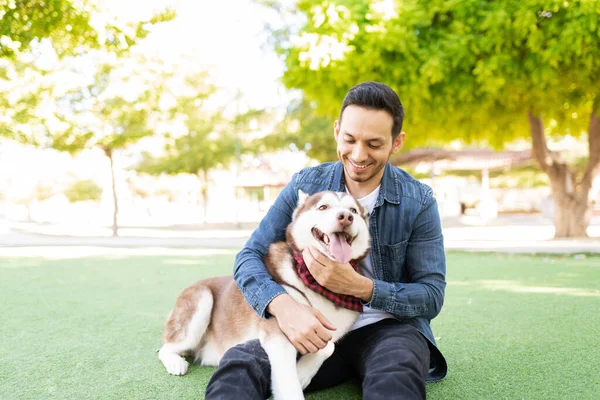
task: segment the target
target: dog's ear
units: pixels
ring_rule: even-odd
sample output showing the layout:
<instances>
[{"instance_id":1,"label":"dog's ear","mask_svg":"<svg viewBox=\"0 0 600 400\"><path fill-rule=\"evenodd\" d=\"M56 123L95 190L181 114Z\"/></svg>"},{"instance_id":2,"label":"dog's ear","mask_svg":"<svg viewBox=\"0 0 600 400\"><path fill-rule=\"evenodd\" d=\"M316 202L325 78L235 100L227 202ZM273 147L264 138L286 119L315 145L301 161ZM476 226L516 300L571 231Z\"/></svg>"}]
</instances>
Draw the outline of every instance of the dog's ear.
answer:
<instances>
[{"instance_id":1,"label":"dog's ear","mask_svg":"<svg viewBox=\"0 0 600 400\"><path fill-rule=\"evenodd\" d=\"M298 202L297 207L299 207L303 205L305 201L309 196L309 195L305 193L301 190L298 190Z\"/></svg>"}]
</instances>

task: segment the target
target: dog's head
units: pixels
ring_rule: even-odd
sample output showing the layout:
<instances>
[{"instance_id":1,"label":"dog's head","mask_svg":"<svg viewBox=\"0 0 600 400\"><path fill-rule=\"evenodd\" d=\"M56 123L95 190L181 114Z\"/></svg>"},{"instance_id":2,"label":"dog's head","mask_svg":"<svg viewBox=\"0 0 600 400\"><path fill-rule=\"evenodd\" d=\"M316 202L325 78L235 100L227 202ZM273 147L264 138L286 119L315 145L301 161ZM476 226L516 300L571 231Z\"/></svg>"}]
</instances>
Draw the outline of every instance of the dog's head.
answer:
<instances>
[{"instance_id":1,"label":"dog's head","mask_svg":"<svg viewBox=\"0 0 600 400\"><path fill-rule=\"evenodd\" d=\"M299 202L286 233L288 242L299 252L310 246L314 246L331 259L343 263L364 258L368 252L370 244L367 211L348 193L327 191L317 193L310 196L299 190Z\"/></svg>"}]
</instances>

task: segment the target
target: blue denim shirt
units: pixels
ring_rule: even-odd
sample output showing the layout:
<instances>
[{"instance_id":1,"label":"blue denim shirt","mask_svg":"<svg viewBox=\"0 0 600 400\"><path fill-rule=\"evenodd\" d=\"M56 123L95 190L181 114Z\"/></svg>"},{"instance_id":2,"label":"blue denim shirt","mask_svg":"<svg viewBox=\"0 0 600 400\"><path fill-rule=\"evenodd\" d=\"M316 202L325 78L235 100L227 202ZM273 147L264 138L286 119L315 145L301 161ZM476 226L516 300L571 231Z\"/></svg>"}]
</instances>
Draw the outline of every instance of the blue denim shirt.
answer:
<instances>
[{"instance_id":1,"label":"blue denim shirt","mask_svg":"<svg viewBox=\"0 0 600 400\"><path fill-rule=\"evenodd\" d=\"M411 177L408 173L387 163L385 167L378 198L369 220L369 227L372 239L370 255L375 276L373 296L367 306L390 313L399 320L414 325L430 343L431 361L428 382L444 379L447 369L446 361L437 347L430 326L430 320L438 315L442 308L446 283L445 278L446 266L441 224L437 204L430 188ZM272 280L264 265L263 259L271 243L285 240L285 229L290 222L298 201L298 189L310 195L323 190L345 191L343 172L343 166L339 161L304 169L294 175L290 183L285 187L237 257L234 268L234 279L247 301L261 317L266 317L266 308L273 298L285 292L284 288Z\"/></svg>"}]
</instances>

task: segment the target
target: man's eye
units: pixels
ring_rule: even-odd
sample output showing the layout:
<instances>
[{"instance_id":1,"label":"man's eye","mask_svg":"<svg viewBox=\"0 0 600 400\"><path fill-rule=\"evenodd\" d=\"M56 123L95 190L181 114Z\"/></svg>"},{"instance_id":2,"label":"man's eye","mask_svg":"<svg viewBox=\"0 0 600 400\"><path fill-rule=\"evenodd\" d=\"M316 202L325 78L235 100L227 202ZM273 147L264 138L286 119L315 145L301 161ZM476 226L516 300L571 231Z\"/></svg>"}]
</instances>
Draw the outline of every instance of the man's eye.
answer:
<instances>
[{"instance_id":1,"label":"man's eye","mask_svg":"<svg viewBox=\"0 0 600 400\"><path fill-rule=\"evenodd\" d=\"M378 149L382 147L379 145L370 145L370 148L374 149Z\"/></svg>"},{"instance_id":2,"label":"man's eye","mask_svg":"<svg viewBox=\"0 0 600 400\"><path fill-rule=\"evenodd\" d=\"M354 214L357 214L357 210L354 208L350 208L350 212Z\"/></svg>"},{"instance_id":3,"label":"man's eye","mask_svg":"<svg viewBox=\"0 0 600 400\"><path fill-rule=\"evenodd\" d=\"M325 210L329 207L326 205L322 205L317 209L320 210Z\"/></svg>"}]
</instances>

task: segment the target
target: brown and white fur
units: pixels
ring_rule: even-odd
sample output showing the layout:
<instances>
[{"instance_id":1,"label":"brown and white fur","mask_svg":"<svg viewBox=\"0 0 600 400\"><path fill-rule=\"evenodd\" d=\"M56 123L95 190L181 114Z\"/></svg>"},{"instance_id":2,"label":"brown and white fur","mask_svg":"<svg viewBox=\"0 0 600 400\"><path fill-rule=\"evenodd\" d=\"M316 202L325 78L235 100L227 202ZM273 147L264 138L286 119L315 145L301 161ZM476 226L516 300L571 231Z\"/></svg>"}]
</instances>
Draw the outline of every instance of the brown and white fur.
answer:
<instances>
[{"instance_id":1,"label":"brown and white fur","mask_svg":"<svg viewBox=\"0 0 600 400\"><path fill-rule=\"evenodd\" d=\"M309 196L299 190L299 202L286 233L286 241L272 244L264 260L267 269L276 282L280 283L295 300L318 309L338 328L331 332L333 338L323 350L302 356L296 363L297 351L280 329L275 318L261 319L247 303L231 276L202 280L185 289L178 298L169 316L163 335L163 345L159 352L159 357L170 374L183 375L187 373L188 363L182 356L189 356L194 361L206 365L216 366L229 348L252 339L258 339L268 355L271 366L272 393L275 399L303 399L303 392L322 364L334 352L334 343L347 333L357 318L359 313L338 306L306 287L296 271L292 255L293 249L300 252L312 244L328 257L335 259L330 249L331 237L344 237L351 249L351 260L360 261L367 255L370 243L366 212L354 198L346 193L322 192Z\"/></svg>"}]
</instances>

